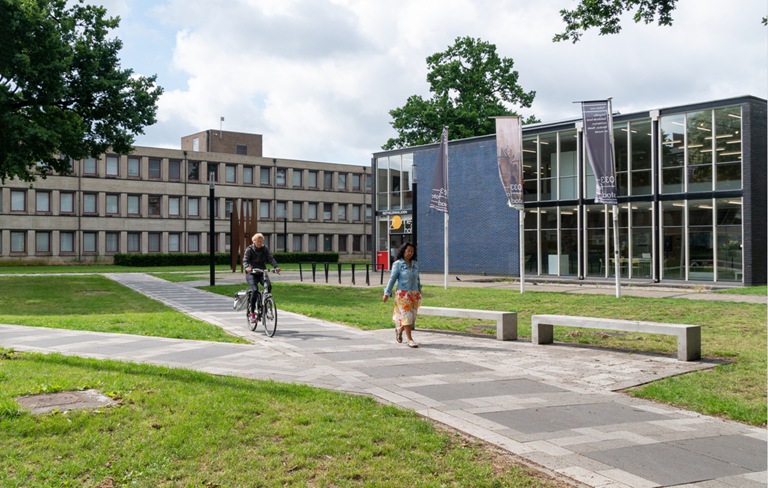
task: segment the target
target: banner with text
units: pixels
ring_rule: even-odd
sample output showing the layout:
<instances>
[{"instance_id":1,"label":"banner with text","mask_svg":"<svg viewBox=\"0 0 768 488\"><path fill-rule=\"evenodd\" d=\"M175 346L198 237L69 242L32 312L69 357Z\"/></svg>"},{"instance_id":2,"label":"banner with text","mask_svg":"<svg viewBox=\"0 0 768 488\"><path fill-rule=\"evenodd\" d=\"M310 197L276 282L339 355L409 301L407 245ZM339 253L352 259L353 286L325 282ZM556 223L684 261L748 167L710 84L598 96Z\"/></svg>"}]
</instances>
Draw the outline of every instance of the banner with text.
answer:
<instances>
[{"instance_id":1,"label":"banner with text","mask_svg":"<svg viewBox=\"0 0 768 488\"><path fill-rule=\"evenodd\" d=\"M496 117L496 136L498 171L507 200L508 205L521 212L524 208L523 191L522 141L522 128L519 116L511 116L509 117Z\"/></svg>"},{"instance_id":2,"label":"banner with text","mask_svg":"<svg viewBox=\"0 0 768 488\"><path fill-rule=\"evenodd\" d=\"M590 164L596 179L596 188L595 203L600 203L617 205L617 193L614 156L611 133L612 129L611 110L610 100L598 101L582 102L584 133L584 139Z\"/></svg>"},{"instance_id":3,"label":"banner with text","mask_svg":"<svg viewBox=\"0 0 768 488\"><path fill-rule=\"evenodd\" d=\"M447 128L444 128L443 130L433 177L433 184L429 207L444 213L448 214L448 170L447 165L448 159L447 136Z\"/></svg>"}]
</instances>

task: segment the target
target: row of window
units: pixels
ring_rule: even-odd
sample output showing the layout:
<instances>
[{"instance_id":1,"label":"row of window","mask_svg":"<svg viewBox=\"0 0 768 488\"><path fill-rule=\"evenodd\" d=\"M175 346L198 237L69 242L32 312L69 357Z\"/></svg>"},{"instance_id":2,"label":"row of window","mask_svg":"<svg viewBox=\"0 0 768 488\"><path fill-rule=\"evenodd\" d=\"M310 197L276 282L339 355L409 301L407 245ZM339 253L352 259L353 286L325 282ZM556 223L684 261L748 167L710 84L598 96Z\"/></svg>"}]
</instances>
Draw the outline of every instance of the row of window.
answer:
<instances>
[{"instance_id":1,"label":"row of window","mask_svg":"<svg viewBox=\"0 0 768 488\"><path fill-rule=\"evenodd\" d=\"M125 242L121 250L121 232L103 232L102 236L105 254L114 254L122 252L133 253L142 253L142 239L146 239L147 252L152 253L166 252L171 253L185 252L189 253L208 252L207 240L203 240L204 236L199 233L187 233L186 249L183 248L183 234L170 232L125 232ZM335 250L340 253L356 253L363 252L363 243L366 236L341 234L337 235L299 234L288 234L288 241L292 246L286 250L286 238L284 234L274 236L274 250L281 251L303 252L305 250L311 252L323 251L330 252ZM58 231L58 249L55 253L53 247L54 232L49 231L35 231L34 236L34 255L73 255L77 254L75 231ZM10 232L10 254L15 255L25 255L28 251L28 231L14 230ZM100 233L84 231L80 233L82 239L81 248L83 254L99 255ZM223 234L225 242L225 253L230 251L230 233ZM216 252L220 251L218 236L215 240ZM2 254L2 240L0 240L0 254ZM271 236L264 234L269 243Z\"/></svg>"},{"instance_id":2,"label":"row of window","mask_svg":"<svg viewBox=\"0 0 768 488\"><path fill-rule=\"evenodd\" d=\"M266 186L273 186L282 187L321 189L331 191L345 191L362 192L364 187L370 189L371 183L370 175L357 173L312 170L296 168L285 168L239 164L186 161L186 171L183 170L185 162L180 159L166 159L128 155L125 167L121 169L120 156L107 154L101 168L101 161L95 158L87 158L82 161L82 174L86 176L98 176L103 173L108 178L142 179L142 175L146 173L146 179L155 180L182 181L182 175L186 172L186 181L200 182L204 181L231 184L255 185L257 175L259 185ZM74 161L72 162L72 172L76 174ZM220 167L223 167L223 180L220 176Z\"/></svg>"},{"instance_id":3,"label":"row of window","mask_svg":"<svg viewBox=\"0 0 768 488\"><path fill-rule=\"evenodd\" d=\"M574 275L578 273L579 255L586 276L614 277L617 266L621 277L640 278L653 278L653 265L658 264L659 278L699 280L740 281L743 274L742 227L742 199L724 198L681 201L660 202L658 215L654 224L654 205L650 202L637 202L619 205L619 262L615 262L613 234L610 213L605 205L587 205L583 207L555 207L526 210L525 227L525 260L527 272L540 275ZM579 212L584 212L582 223L579 218Z\"/></svg>"},{"instance_id":4,"label":"row of window","mask_svg":"<svg viewBox=\"0 0 768 488\"><path fill-rule=\"evenodd\" d=\"M207 208L208 198L173 196L82 192L82 215L139 216L145 215L155 217L180 217L184 216L183 203L187 202L187 217L196 218L202 216L202 209ZM354 204L284 201L274 202L274 210L271 199L257 201L259 218L270 219L274 216L281 219L290 217L294 221L308 220L343 221L360 222L363 218L363 206ZM42 214L56 214L52 206L53 192L36 190L34 195L35 201L34 212ZM74 214L76 207L76 192L58 191L58 214ZM11 189L10 213L27 213L27 189ZM234 199L225 199L224 218L231 217ZM371 221L371 206L365 205L365 219ZM214 216L219 216L219 198L214 201ZM99 195L103 195L103 212L99 212ZM253 205L253 200L245 200L246 207ZM166 213L162 210L164 201L166 206ZM120 207L124 200L126 204L125 208ZM0 200L0 213L3 205Z\"/></svg>"},{"instance_id":5,"label":"row of window","mask_svg":"<svg viewBox=\"0 0 768 488\"><path fill-rule=\"evenodd\" d=\"M659 158L658 169L654 168L652 162L653 149L652 122L650 118L618 123L613 126L618 196L644 196L653 194L654 171L658 171L659 194L707 191L736 190L742 188L742 114L739 106L664 116L659 119L659 139L657 143ZM526 202L569 200L575 200L579 197L578 184L578 133L575 128L556 132L525 136L522 141L524 181L524 198ZM413 153L377 158L377 210L412 210ZM587 157L584 153L584 180L581 195L588 199L595 198L595 178Z\"/></svg>"},{"instance_id":6,"label":"row of window","mask_svg":"<svg viewBox=\"0 0 768 488\"><path fill-rule=\"evenodd\" d=\"M658 170L652 166L653 143L651 118L618 123L613 128L618 196L653 195L654 171L658 171L658 194L741 189L742 131L742 115L740 106L735 106L659 117ZM527 202L577 199L578 195L577 130L562 131L523 137L524 195ZM595 197L595 177L585 154L585 178L583 195L588 199Z\"/></svg>"}]
</instances>

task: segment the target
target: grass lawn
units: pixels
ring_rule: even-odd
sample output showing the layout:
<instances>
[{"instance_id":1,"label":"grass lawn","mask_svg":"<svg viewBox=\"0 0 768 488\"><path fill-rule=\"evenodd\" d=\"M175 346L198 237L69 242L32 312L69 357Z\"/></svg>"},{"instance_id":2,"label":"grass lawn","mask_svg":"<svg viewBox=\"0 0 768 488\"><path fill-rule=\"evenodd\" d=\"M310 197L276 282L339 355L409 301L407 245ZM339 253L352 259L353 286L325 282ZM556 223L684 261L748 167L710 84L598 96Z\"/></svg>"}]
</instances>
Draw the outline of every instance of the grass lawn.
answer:
<instances>
[{"instance_id":1,"label":"grass lawn","mask_svg":"<svg viewBox=\"0 0 768 488\"><path fill-rule=\"evenodd\" d=\"M424 287L424 305L510 311L518 312L518 334L524 338L530 338L530 322L532 314L559 314L693 324L702 325L702 355L709 358L727 360L728 364L718 366L711 370L665 379L627 392L633 395L669 403L705 414L718 415L757 426L766 425L766 387L768 362L766 358L766 305L682 299L667 299L563 293L540 292L512 293L507 290L483 288L459 288L446 290L441 287ZM278 308L305 315L368 329L391 328L392 305L381 303L381 287L346 287L284 283L275 283L274 294ZM676 338L661 335L555 327L555 341L592 345L625 350L655 352L677 355ZM474 333L496 334L493 322L428 316L418 319L419 327ZM219 293L232 296L243 285L223 285L212 288Z\"/></svg>"},{"instance_id":2,"label":"grass lawn","mask_svg":"<svg viewBox=\"0 0 768 488\"><path fill-rule=\"evenodd\" d=\"M244 339L232 336L220 328L171 309L157 301L126 288L110 279L97 275L53 276L0 276L0 287L3 291L0 309L0 323L119 333L226 342L247 343Z\"/></svg>"},{"instance_id":3,"label":"grass lawn","mask_svg":"<svg viewBox=\"0 0 768 488\"><path fill-rule=\"evenodd\" d=\"M377 403L374 399L308 387L211 375L190 371L127 363L28 353L0 351L0 487L98 487L129 486L153 488L160 486L221 487L340 486L562 487L567 486L513 462L513 458L454 432L441 430L409 411ZM119 401L119 405L98 410L33 415L18 410L17 395L95 388Z\"/></svg>"}]
</instances>

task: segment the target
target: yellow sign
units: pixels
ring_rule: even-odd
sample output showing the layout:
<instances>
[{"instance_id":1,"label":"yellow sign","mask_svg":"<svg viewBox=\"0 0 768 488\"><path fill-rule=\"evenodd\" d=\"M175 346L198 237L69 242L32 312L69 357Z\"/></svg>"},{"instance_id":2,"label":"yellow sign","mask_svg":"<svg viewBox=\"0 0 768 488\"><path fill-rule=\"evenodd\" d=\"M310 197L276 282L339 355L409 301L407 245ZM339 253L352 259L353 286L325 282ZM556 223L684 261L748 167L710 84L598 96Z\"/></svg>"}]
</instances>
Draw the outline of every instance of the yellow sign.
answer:
<instances>
[{"instance_id":1,"label":"yellow sign","mask_svg":"<svg viewBox=\"0 0 768 488\"><path fill-rule=\"evenodd\" d=\"M391 222L391 227L394 229L399 229L402 225L402 218L398 215L394 215Z\"/></svg>"}]
</instances>

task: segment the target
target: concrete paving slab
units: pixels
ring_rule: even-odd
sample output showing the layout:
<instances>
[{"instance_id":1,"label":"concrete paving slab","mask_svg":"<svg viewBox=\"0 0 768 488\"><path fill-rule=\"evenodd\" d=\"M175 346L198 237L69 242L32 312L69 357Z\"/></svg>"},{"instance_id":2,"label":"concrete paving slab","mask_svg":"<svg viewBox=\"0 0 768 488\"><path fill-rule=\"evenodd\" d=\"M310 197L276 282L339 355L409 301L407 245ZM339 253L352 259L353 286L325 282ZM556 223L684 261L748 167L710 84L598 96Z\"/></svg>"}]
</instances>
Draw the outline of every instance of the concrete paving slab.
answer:
<instances>
[{"instance_id":1,"label":"concrete paving slab","mask_svg":"<svg viewBox=\"0 0 768 488\"><path fill-rule=\"evenodd\" d=\"M406 358L410 359L412 355L409 350L401 349L397 350L388 348L386 349L373 349L335 352L319 353L320 356L330 361L343 363L348 362L365 361L387 359L399 359Z\"/></svg>"},{"instance_id":2,"label":"concrete paving slab","mask_svg":"<svg viewBox=\"0 0 768 488\"><path fill-rule=\"evenodd\" d=\"M719 459L744 468L749 471L759 472L768 470L768 452L765 442L748 436L740 435L723 435L710 437L683 440L670 443L671 445L707 456L714 459Z\"/></svg>"},{"instance_id":3,"label":"concrete paving slab","mask_svg":"<svg viewBox=\"0 0 768 488\"><path fill-rule=\"evenodd\" d=\"M509 411L491 412L480 414L480 416L504 426L523 433L530 433L563 431L581 427L588 427L650 421L664 419L663 415L652 413L620 404L604 402L574 405L547 407Z\"/></svg>"},{"instance_id":4,"label":"concrete paving slab","mask_svg":"<svg viewBox=\"0 0 768 488\"><path fill-rule=\"evenodd\" d=\"M750 470L742 466L720 459L702 455L698 453L673 444L652 444L605 450L588 453L587 457L618 468L642 478L649 479L662 486L672 486L687 483L694 483L722 477L744 474ZM716 442L718 438L712 438L710 442Z\"/></svg>"},{"instance_id":5,"label":"concrete paving slab","mask_svg":"<svg viewBox=\"0 0 768 488\"><path fill-rule=\"evenodd\" d=\"M451 383L439 385L432 385L410 388L409 389L422 395L442 402L461 399L465 400L498 396L521 395L562 392L566 390L524 378L518 378L500 381Z\"/></svg>"}]
</instances>

